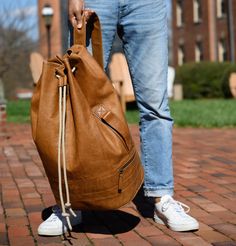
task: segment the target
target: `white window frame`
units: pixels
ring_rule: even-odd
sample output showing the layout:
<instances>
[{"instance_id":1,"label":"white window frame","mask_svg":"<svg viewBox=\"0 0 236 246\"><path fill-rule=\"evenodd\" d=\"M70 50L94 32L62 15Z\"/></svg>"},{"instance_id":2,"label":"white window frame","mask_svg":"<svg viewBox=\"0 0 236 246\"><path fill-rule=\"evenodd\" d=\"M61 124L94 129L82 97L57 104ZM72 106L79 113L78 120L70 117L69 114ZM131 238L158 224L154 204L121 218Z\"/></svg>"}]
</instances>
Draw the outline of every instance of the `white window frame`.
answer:
<instances>
[{"instance_id":1,"label":"white window frame","mask_svg":"<svg viewBox=\"0 0 236 246\"><path fill-rule=\"evenodd\" d=\"M197 41L195 44L195 62L201 62L202 61L201 57L203 56L203 50L201 49L202 47L202 42Z\"/></svg>"},{"instance_id":2,"label":"white window frame","mask_svg":"<svg viewBox=\"0 0 236 246\"><path fill-rule=\"evenodd\" d=\"M194 23L198 23L201 22L201 17L199 13L199 8L201 8L200 4L201 6L201 4L200 0L193 0L193 19Z\"/></svg>"},{"instance_id":3,"label":"white window frame","mask_svg":"<svg viewBox=\"0 0 236 246\"><path fill-rule=\"evenodd\" d=\"M217 14L216 12L217 16L217 18L221 18L225 16L225 12L224 14L223 11L222 7L223 1L226 1L224 0L216 0L216 6L217 12L216 10Z\"/></svg>"},{"instance_id":4,"label":"white window frame","mask_svg":"<svg viewBox=\"0 0 236 246\"><path fill-rule=\"evenodd\" d=\"M176 23L177 27L179 27L183 26L183 17L182 19L183 13L183 9L181 3L180 5L178 0L177 0L176 5Z\"/></svg>"},{"instance_id":5,"label":"white window frame","mask_svg":"<svg viewBox=\"0 0 236 246\"><path fill-rule=\"evenodd\" d=\"M227 51L226 48L226 40L224 39L220 39L218 42L218 60L219 62L223 62L227 60L227 57L225 60L224 56Z\"/></svg>"},{"instance_id":6,"label":"white window frame","mask_svg":"<svg viewBox=\"0 0 236 246\"><path fill-rule=\"evenodd\" d=\"M180 66L184 64L185 53L184 50L184 45L182 44L181 43L178 47L178 65Z\"/></svg>"}]
</instances>

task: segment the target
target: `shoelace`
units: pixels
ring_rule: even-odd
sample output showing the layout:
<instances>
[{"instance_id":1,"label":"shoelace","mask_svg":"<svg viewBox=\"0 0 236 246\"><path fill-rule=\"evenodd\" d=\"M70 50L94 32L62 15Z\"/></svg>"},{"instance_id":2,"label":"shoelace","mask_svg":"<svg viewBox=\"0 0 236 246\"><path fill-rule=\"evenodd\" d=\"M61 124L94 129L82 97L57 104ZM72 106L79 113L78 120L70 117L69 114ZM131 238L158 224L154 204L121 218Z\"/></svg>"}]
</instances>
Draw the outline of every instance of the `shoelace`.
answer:
<instances>
[{"instance_id":1,"label":"shoelace","mask_svg":"<svg viewBox=\"0 0 236 246\"><path fill-rule=\"evenodd\" d=\"M58 220L58 218L56 214L52 214L48 220L50 222L56 222L54 221Z\"/></svg>"},{"instance_id":2,"label":"shoelace","mask_svg":"<svg viewBox=\"0 0 236 246\"><path fill-rule=\"evenodd\" d=\"M60 220L61 211L59 207L55 206L54 206L52 210L53 212L49 218L48 221L53 222L57 220L58 220L58 217Z\"/></svg>"},{"instance_id":3,"label":"shoelace","mask_svg":"<svg viewBox=\"0 0 236 246\"><path fill-rule=\"evenodd\" d=\"M162 212L164 212L169 209L169 207L173 205L174 208L176 212L181 213L183 215L184 215L190 211L190 207L183 203L178 201L176 201L173 199L168 199L167 201L163 203L162 208ZM185 209L186 207L186 211Z\"/></svg>"}]
</instances>

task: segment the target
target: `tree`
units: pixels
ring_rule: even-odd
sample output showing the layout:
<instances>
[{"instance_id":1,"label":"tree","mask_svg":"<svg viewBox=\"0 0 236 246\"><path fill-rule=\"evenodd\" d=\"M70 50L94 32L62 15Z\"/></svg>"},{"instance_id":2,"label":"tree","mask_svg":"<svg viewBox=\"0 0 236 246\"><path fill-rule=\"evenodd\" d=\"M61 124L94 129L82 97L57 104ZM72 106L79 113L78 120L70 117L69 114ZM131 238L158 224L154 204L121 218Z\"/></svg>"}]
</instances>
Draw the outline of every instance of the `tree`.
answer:
<instances>
[{"instance_id":1,"label":"tree","mask_svg":"<svg viewBox=\"0 0 236 246\"><path fill-rule=\"evenodd\" d=\"M15 96L15 89L19 87L27 88L32 87L32 79L29 67L29 56L32 51L36 49L38 43L29 36L31 29L33 28L31 23L29 25L25 11L23 9L12 15L12 8L2 8L0 12L0 48L0 76L4 83L5 93L7 98L11 98Z\"/></svg>"}]
</instances>

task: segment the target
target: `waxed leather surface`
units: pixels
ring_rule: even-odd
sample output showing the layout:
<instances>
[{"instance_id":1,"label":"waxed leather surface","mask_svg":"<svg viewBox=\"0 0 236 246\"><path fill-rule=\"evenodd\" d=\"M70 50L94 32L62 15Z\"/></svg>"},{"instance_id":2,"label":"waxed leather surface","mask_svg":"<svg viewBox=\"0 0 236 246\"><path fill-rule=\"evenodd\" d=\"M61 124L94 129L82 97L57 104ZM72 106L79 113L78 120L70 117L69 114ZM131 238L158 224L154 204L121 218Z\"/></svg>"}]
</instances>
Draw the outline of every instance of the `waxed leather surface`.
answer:
<instances>
[{"instance_id":1,"label":"waxed leather surface","mask_svg":"<svg viewBox=\"0 0 236 246\"><path fill-rule=\"evenodd\" d=\"M113 209L118 208L132 200L143 182L143 170L139 156L134 146L118 97L111 83L102 69L103 64L102 51L101 31L98 18L95 14L91 20L93 27L92 33L93 47L93 56L85 49L86 35L85 24L81 31L74 30L74 44L63 57L56 57L44 62L41 76L34 91L31 107L32 135L42 161L57 203L60 203L58 185L57 161L58 157L58 138L59 126L58 89L62 84L67 86L66 111L65 142L67 171L72 208L83 209ZM55 74L60 74L61 78L60 82ZM73 67L77 68L73 74L72 70Z\"/></svg>"}]
</instances>

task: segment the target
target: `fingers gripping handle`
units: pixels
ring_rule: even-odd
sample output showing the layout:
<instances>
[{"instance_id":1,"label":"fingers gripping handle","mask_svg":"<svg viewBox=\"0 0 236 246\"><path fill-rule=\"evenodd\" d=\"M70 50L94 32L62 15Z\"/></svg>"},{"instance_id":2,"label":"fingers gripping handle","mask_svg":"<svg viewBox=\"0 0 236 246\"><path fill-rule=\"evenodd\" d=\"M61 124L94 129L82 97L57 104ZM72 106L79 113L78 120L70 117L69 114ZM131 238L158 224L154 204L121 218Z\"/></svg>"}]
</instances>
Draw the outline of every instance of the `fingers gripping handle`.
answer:
<instances>
[{"instance_id":1,"label":"fingers gripping handle","mask_svg":"<svg viewBox=\"0 0 236 246\"><path fill-rule=\"evenodd\" d=\"M82 45L86 47L86 20L84 14L82 17L82 26L79 30L78 28L74 26L73 29L73 44L77 44Z\"/></svg>"},{"instance_id":2,"label":"fingers gripping handle","mask_svg":"<svg viewBox=\"0 0 236 246\"><path fill-rule=\"evenodd\" d=\"M93 13L89 20L88 19L88 24L86 25L86 20L85 15L83 15L82 20L82 28L80 29L74 27L73 32L73 40L74 44L84 45L82 46L86 47L86 40L87 38L91 38L93 55L95 59L103 69L103 54L102 39L102 35L100 22L98 17L96 13ZM91 33L91 37L88 36L88 32L86 30L86 26L92 27Z\"/></svg>"}]
</instances>

